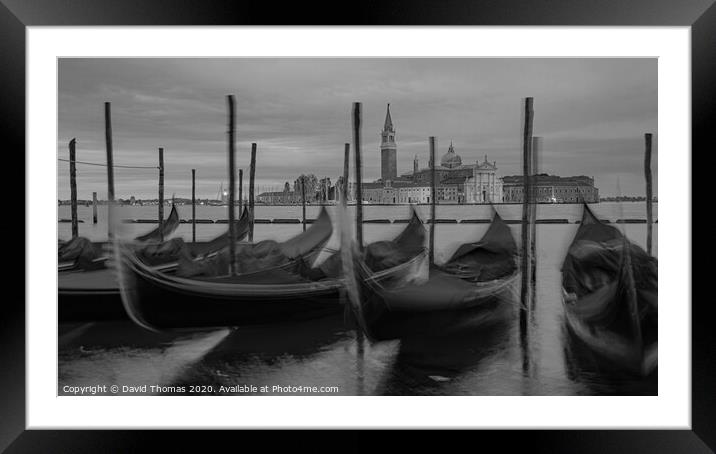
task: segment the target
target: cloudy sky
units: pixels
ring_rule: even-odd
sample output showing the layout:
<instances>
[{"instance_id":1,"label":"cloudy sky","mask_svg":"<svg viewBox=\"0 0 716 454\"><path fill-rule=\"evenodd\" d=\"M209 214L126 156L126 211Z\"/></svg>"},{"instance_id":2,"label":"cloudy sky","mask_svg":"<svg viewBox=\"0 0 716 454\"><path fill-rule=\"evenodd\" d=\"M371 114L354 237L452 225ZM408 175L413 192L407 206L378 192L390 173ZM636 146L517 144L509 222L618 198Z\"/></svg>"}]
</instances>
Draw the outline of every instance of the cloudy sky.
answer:
<instances>
[{"instance_id":1,"label":"cloudy sky","mask_svg":"<svg viewBox=\"0 0 716 454\"><path fill-rule=\"evenodd\" d=\"M657 130L657 59L360 59L310 58L302 59L60 59L59 64L59 134L57 148L59 158L68 158L68 140L77 138L77 160L105 163L103 102L111 101L115 165L157 166L158 146L165 149L165 196L190 197L192 168L197 169L197 197L215 197L220 183L227 184L227 94L235 94L237 107L237 161L247 181L251 142L258 144L256 177L259 191L280 187L303 172L329 177L334 181L342 172L343 144L351 141L350 109L353 101L363 102L363 142L364 178L369 181L379 178L379 135L385 117L386 103L390 103L397 141L399 173L410 171L416 154L422 168L428 164L428 136L437 136L439 156L446 152L451 141L464 163L487 159L497 161L499 176L521 174L521 104L523 96L534 96L534 135L543 137L540 172L565 176L592 175L602 195L645 195L643 169L644 133ZM116 197L156 198L157 191L157 169L115 169ZM90 198L93 191L106 198L106 169L78 164L78 197ZM69 168L67 162L58 162L58 199L69 199ZM656 145L652 164L656 194L657 158Z\"/></svg>"}]
</instances>

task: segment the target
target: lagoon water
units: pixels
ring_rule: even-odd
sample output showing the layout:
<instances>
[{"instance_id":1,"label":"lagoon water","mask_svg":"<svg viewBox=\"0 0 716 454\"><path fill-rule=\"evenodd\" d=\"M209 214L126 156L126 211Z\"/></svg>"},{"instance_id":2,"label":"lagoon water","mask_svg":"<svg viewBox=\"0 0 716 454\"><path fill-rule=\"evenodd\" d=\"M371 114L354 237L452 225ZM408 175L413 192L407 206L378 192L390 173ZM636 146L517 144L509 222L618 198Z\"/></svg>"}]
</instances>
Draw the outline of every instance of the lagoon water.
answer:
<instances>
[{"instance_id":1,"label":"lagoon water","mask_svg":"<svg viewBox=\"0 0 716 454\"><path fill-rule=\"evenodd\" d=\"M598 369L567 337L563 327L560 266L581 218L581 205L538 205L537 219L557 218L569 220L569 224L537 224L537 276L535 308L529 326L529 339L527 352L520 347L517 321L470 339L417 343L357 341L355 333L345 325L342 318L318 320L292 325L177 333L152 333L127 322L99 322L59 326L59 394L67 394L62 387L104 384L123 386L148 385L147 394L287 394L307 394L336 395L542 395L657 394L657 384L617 375L611 371ZM436 229L436 261L444 260L463 242L477 239L489 228L487 224L437 224ZM595 204L590 207L601 219L645 219L645 202ZM98 242L107 238L106 207L99 206L99 224L92 225L92 208L80 206L80 234ZM438 219L490 219L490 206L444 205L436 207ZM300 232L301 224L255 224L255 239L286 239ZM367 206L364 219L407 219L411 213L408 206ZM393 238L406 224L364 224L364 235L366 242ZM301 207L257 206L255 218L301 218ZM127 206L118 208L119 219L157 219L157 206ZM634 242L645 248L647 224L615 224ZM209 239L225 230L227 224L197 224L197 240ZM197 206L197 218L226 219L226 207ZM122 224L120 236L131 237L156 227L150 224ZM521 219L520 205L495 205L503 219ZM181 224L174 235L191 241L191 224ZM58 234L61 239L70 237L70 223L58 223ZM191 219L191 206L178 206L181 219ZM59 206L57 219L70 218L69 206ZM658 256L658 224L654 224L653 255ZM307 218L316 218L320 206L308 206ZM429 206L417 206L423 220L429 217ZM521 226L510 225L518 244ZM335 249L339 244L335 234L327 246ZM654 204L654 220L658 219L658 205Z\"/></svg>"}]
</instances>

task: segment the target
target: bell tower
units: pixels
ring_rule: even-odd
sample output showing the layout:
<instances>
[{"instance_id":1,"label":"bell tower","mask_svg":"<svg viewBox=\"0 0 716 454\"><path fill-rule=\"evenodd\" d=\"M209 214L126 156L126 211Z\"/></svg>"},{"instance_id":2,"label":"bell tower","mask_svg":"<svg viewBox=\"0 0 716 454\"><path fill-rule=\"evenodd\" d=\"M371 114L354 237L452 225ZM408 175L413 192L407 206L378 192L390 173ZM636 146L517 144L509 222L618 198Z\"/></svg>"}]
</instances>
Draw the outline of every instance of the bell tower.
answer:
<instances>
[{"instance_id":1,"label":"bell tower","mask_svg":"<svg viewBox=\"0 0 716 454\"><path fill-rule=\"evenodd\" d=\"M381 143L380 147L381 151L381 178L385 186L387 181L395 180L397 177L397 149L395 141L395 131L390 112L390 104L388 104L386 116L383 130L381 133Z\"/></svg>"}]
</instances>

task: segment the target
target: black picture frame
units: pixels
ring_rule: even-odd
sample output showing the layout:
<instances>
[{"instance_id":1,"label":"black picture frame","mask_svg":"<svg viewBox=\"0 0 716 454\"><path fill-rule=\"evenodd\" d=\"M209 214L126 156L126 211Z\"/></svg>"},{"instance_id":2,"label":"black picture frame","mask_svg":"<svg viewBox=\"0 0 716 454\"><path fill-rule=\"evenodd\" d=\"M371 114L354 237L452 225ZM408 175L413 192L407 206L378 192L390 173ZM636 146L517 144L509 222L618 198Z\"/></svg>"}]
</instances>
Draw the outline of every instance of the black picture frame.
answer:
<instances>
[{"instance_id":1,"label":"black picture frame","mask_svg":"<svg viewBox=\"0 0 716 454\"><path fill-rule=\"evenodd\" d=\"M712 135L716 95L716 9L713 0L668 1L664 0L560 0L442 1L412 0L352 3L294 2L285 6L266 1L134 0L0 0L0 80L3 94L0 98L2 141L8 168L24 170L25 130L25 35L27 26L198 25L449 25L692 26L692 149L703 148L702 153L713 152ZM518 431L514 435L499 431L461 432L458 441L511 448L521 446L540 452L712 452L716 447L716 361L712 301L708 298L692 298L692 430L619 430L615 431L593 430ZM147 446L148 438L159 437L165 445L186 446L189 435L173 431L93 431L25 430L25 298L17 296L11 283L20 279L7 279L0 320L0 413L0 448L12 452L132 452ZM371 450L374 446L371 432L356 431L351 433L335 432L321 442L312 439L309 445L332 450ZM295 431L285 436L240 433L241 445L247 447L257 441L288 450L300 447L309 435ZM24 221L25 197L21 214L17 212L18 203L9 191L5 198L13 207L11 219L6 219L4 233L6 240L22 236L27 244ZM204 450L209 450L236 437L233 432L202 431L191 435L205 437ZM702 206L709 189L694 175L693 197L692 206ZM703 224L693 226L692 237L702 241L709 239ZM697 155L690 150L679 150L665 159L688 159ZM425 444L423 432L412 431L401 439ZM26 271L19 263L24 251L12 251L14 269ZM705 272L692 259L693 283ZM668 301L667 304L689 304L689 301ZM7 191L20 187L7 183ZM20 241L9 241L19 248Z\"/></svg>"}]
</instances>

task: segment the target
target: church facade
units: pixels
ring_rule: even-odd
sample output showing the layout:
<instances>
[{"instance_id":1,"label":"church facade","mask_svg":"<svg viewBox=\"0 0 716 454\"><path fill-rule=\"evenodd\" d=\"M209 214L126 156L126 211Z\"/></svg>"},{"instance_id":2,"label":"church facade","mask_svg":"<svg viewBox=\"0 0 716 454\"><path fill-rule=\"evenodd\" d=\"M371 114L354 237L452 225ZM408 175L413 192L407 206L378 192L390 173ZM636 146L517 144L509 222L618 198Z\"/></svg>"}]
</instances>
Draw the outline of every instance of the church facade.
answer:
<instances>
[{"instance_id":1,"label":"church facade","mask_svg":"<svg viewBox=\"0 0 716 454\"><path fill-rule=\"evenodd\" d=\"M463 164L461 156L456 153L452 141L447 151L441 158L440 164L435 167L437 186L438 200L456 203L498 203L503 201L502 186L502 181L497 175L497 169L496 161L489 162L486 155L483 162L477 161L473 164ZM401 175L400 179L421 186L430 186L431 174L430 166L420 169L417 155L413 164L413 172Z\"/></svg>"},{"instance_id":2,"label":"church facade","mask_svg":"<svg viewBox=\"0 0 716 454\"><path fill-rule=\"evenodd\" d=\"M372 203L430 203L431 167L420 169L418 155L414 158L412 172L397 176L397 153L396 132L388 103L383 129L380 134L381 178L376 183L363 183L363 200ZM436 198L439 203L498 203L502 201L502 181L496 176L497 168L495 161L489 162L486 155L484 162L476 162L472 164L463 164L461 156L456 153L452 141L447 151L441 158L439 165L435 165L436 181Z\"/></svg>"}]
</instances>

